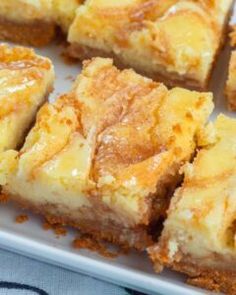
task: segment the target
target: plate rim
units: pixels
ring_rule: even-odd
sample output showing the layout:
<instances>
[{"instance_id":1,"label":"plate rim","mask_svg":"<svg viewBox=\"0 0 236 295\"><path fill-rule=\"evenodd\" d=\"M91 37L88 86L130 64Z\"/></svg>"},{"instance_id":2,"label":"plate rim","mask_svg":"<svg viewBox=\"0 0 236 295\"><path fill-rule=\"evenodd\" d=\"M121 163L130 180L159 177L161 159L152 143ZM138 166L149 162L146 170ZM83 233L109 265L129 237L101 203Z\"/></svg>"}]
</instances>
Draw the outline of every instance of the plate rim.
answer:
<instances>
[{"instance_id":1,"label":"plate rim","mask_svg":"<svg viewBox=\"0 0 236 295\"><path fill-rule=\"evenodd\" d=\"M168 278L158 277L158 275L154 273L153 275L145 274L145 271L135 271L128 267L124 267L117 265L111 265L105 260L103 261L97 260L91 257L87 257L79 253L75 253L49 245L15 233L3 228L0 232L0 248L12 252L40 261L70 270L79 273L97 278L114 284L150 294L164 294L187 295L214 294L211 292L206 291L183 284L183 286L169 281L168 283Z\"/></svg>"}]
</instances>

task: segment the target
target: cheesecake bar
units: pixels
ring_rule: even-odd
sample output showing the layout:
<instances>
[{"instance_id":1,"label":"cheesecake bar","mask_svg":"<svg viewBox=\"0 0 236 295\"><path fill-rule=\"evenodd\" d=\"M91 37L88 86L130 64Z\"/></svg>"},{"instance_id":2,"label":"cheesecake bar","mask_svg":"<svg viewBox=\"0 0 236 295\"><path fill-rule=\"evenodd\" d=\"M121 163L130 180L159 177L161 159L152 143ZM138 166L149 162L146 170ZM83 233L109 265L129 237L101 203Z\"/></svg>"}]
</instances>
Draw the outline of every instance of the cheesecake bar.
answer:
<instances>
[{"instance_id":1,"label":"cheesecake bar","mask_svg":"<svg viewBox=\"0 0 236 295\"><path fill-rule=\"evenodd\" d=\"M80 228L82 232L88 233L98 239L104 239L121 245L143 249L152 243L150 228L165 214L169 199L181 178L179 171L180 167L193 156L196 148L196 135L204 125L213 107L212 94L193 92L179 88L168 90L165 86L137 74L132 70L119 71L114 65L111 59L95 58L85 62L81 75L77 79L71 91L57 99L55 103L44 105L39 112L34 126L27 137L24 145L20 152L12 150L5 153L2 159L6 166L5 177L1 176L4 194L21 205L44 215L50 223L70 225Z\"/></svg>"},{"instance_id":2,"label":"cheesecake bar","mask_svg":"<svg viewBox=\"0 0 236 295\"><path fill-rule=\"evenodd\" d=\"M60 26L63 32L67 33L69 27L74 18L76 9L81 1L82 0L0 0L0 40L7 40L23 44L35 46L42 46L48 44L55 36L57 26Z\"/></svg>"},{"instance_id":3,"label":"cheesecake bar","mask_svg":"<svg viewBox=\"0 0 236 295\"><path fill-rule=\"evenodd\" d=\"M42 105L53 88L54 72L51 62L46 58L41 57L35 54L33 50L28 49L21 47L10 47L1 43L0 48L0 131L0 152L3 152L9 149L15 149L21 144L23 144L25 134L28 130L35 119L38 108Z\"/></svg>"},{"instance_id":4,"label":"cheesecake bar","mask_svg":"<svg viewBox=\"0 0 236 295\"><path fill-rule=\"evenodd\" d=\"M172 200L168 213L168 217L164 224L164 229L158 244L149 248L149 253L157 271L161 271L163 266L185 273L189 276L188 282L194 285L228 294L236 294L236 184L236 121L220 114L213 126L209 126L201 135L200 142L203 146L197 155L193 163L185 165L185 179L181 188L177 190Z\"/></svg>"},{"instance_id":5,"label":"cheesecake bar","mask_svg":"<svg viewBox=\"0 0 236 295\"><path fill-rule=\"evenodd\" d=\"M233 2L232 0L204 0L200 1L182 0L128 0L124 1L114 0L110 1L104 0L87 0L78 9L73 23L70 28L68 39L70 45L70 55L82 59L96 56L113 57L118 65L124 67L131 67L155 80L163 82L169 86L182 86L197 89L206 89L214 63L224 38L224 32Z\"/></svg>"}]
</instances>

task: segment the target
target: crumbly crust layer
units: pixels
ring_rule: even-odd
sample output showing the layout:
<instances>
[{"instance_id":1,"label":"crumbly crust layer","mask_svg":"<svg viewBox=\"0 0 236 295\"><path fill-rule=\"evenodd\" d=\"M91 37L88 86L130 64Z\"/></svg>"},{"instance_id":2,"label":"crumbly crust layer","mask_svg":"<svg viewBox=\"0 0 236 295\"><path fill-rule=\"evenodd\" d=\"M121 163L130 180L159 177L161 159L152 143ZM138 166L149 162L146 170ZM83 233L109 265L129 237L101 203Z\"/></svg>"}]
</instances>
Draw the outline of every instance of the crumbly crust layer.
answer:
<instances>
[{"instance_id":1,"label":"crumbly crust layer","mask_svg":"<svg viewBox=\"0 0 236 295\"><path fill-rule=\"evenodd\" d=\"M79 219L79 216L77 220L71 218L71 212L69 209L67 214L62 215L58 215L51 213L56 210L56 204L51 204L39 205L24 199L20 196L12 195L11 194L10 199L18 204L21 208L28 209L38 214L43 215L50 224L55 225L70 226L79 229L83 233L89 234L97 240L104 240L123 247L128 248L132 247L138 250L143 250L147 247L153 244L153 240L151 234L148 232L152 229L147 226L136 226L132 228L125 228L118 224L114 224L110 223L105 226L97 220L86 220L83 218ZM86 213L86 211L90 211L90 208L83 207L85 208L81 209Z\"/></svg>"},{"instance_id":2,"label":"crumbly crust layer","mask_svg":"<svg viewBox=\"0 0 236 295\"><path fill-rule=\"evenodd\" d=\"M188 275L187 283L195 286L217 292L223 292L231 295L236 294L236 273L231 271L215 269L213 268L201 266L193 262L195 260L190 257L181 257L180 261L176 261L170 264L166 263L165 266L168 267L176 271L184 273ZM149 253L152 260L157 271L160 271L160 263L167 262L165 255L162 256L156 255L155 251L150 251Z\"/></svg>"},{"instance_id":3,"label":"crumbly crust layer","mask_svg":"<svg viewBox=\"0 0 236 295\"><path fill-rule=\"evenodd\" d=\"M55 35L56 30L54 22L52 23L41 21L35 21L31 23L21 23L11 21L0 17L0 39L3 40L15 42L21 44L33 46L38 47L44 46L51 42Z\"/></svg>"}]
</instances>

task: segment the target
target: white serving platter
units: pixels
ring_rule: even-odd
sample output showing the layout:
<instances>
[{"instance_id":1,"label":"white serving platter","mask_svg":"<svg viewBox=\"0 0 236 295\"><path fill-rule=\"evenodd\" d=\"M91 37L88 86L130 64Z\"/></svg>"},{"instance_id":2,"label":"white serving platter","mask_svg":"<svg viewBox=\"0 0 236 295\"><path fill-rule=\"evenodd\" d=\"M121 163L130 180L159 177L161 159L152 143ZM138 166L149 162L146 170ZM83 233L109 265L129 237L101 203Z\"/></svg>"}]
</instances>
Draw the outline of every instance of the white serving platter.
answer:
<instances>
[{"instance_id":1,"label":"white serving platter","mask_svg":"<svg viewBox=\"0 0 236 295\"><path fill-rule=\"evenodd\" d=\"M152 265L145 253L130 253L127 255L122 255L115 259L109 259L87 250L74 250L71 245L76 233L72 230L64 237L57 238L52 232L43 230L42 225L42 219L37 216L29 215L29 221L23 224L19 224L15 223L15 219L22 211L16 208L11 204L0 206L0 248L15 252L29 257L66 268L74 271L83 273L94 277L149 294L178 295L189 295L212 294L211 292L189 286L185 284L185 277L175 272L166 270L160 275L155 274L152 268ZM70 89L72 81L71 77L76 77L80 70L80 64L66 65L60 55L63 49L53 45L45 49L36 50L37 52L52 59L55 66L56 78L55 90L50 99L52 100L59 94L65 93ZM220 111L232 117L236 117L236 115L227 111L223 93L227 72L227 68L230 52L229 48L226 46L215 68L211 85L211 89L215 95L215 103L216 107L211 119L214 119Z\"/></svg>"}]
</instances>

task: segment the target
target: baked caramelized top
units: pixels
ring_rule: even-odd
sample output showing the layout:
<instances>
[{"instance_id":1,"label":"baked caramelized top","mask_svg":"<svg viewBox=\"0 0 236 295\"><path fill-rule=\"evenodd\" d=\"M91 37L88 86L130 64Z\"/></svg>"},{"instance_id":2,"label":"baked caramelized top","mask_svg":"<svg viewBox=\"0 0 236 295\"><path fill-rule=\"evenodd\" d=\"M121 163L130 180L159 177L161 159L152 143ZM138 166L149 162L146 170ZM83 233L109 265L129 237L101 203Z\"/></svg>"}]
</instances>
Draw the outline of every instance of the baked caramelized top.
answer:
<instances>
[{"instance_id":1,"label":"baked caramelized top","mask_svg":"<svg viewBox=\"0 0 236 295\"><path fill-rule=\"evenodd\" d=\"M42 84L44 77L44 71L50 71L52 67L51 63L48 59L40 57L35 54L33 50L27 49L22 47L18 47L10 48L9 46L2 44L0 47L0 112L0 118L2 119L10 113L13 112L17 112L17 110L27 106L31 103L32 98L31 96L32 92L36 92L40 86L40 81Z\"/></svg>"},{"instance_id":2,"label":"baked caramelized top","mask_svg":"<svg viewBox=\"0 0 236 295\"><path fill-rule=\"evenodd\" d=\"M164 85L156 83L151 80L138 75L132 70L119 71L112 63L110 59L96 58L84 63L83 71L76 81L72 92L59 98L55 103L45 105L38 114L36 124L29 134L23 148L15 159L16 171L29 182L40 181L48 183L54 187L59 184L77 195L86 194L101 195L108 204L117 203L126 210L132 207L133 211L139 212L141 198L143 206L142 211L146 210L144 198L151 193L155 193L158 181L168 173L177 173L178 169L172 170L173 166L181 166L182 162L190 158L196 146L195 136L206 120L212 109L212 94L193 92L178 88L168 91Z\"/></svg>"},{"instance_id":3,"label":"baked caramelized top","mask_svg":"<svg viewBox=\"0 0 236 295\"><path fill-rule=\"evenodd\" d=\"M12 48L7 45L1 44L0 47L0 126L1 130L0 139L0 151L9 148L15 148L23 138L19 138L21 130L23 136L23 131L29 128L28 124L30 124L36 110L42 103L45 97L51 90L54 77L52 64L48 59L36 55L33 50L28 49L21 47L16 47Z\"/></svg>"},{"instance_id":4,"label":"baked caramelized top","mask_svg":"<svg viewBox=\"0 0 236 295\"><path fill-rule=\"evenodd\" d=\"M200 143L203 143L205 147L199 152L193 164L187 164L185 170L185 178L183 186L177 192L172 201L165 227L163 236L163 240L168 239L169 258L174 259L179 251L193 255L193 259L204 257L206 263L210 265L222 262L221 257L230 261L230 255L236 255L236 158L236 120L220 115L217 120L214 126L209 127L201 134ZM221 254L223 256L216 256Z\"/></svg>"},{"instance_id":5,"label":"baked caramelized top","mask_svg":"<svg viewBox=\"0 0 236 295\"><path fill-rule=\"evenodd\" d=\"M130 0L120 1L114 0L110 1L104 0L90 0L81 5L77 11L77 16L70 30L69 37L70 42L97 48L103 50L108 53L112 51L142 70L155 71L157 66L163 66L169 71L184 75L188 74L189 79L206 80L210 66L214 60L216 51L219 46L223 25L232 0L209 1L205 0L200 1L174 0ZM149 63L149 68L145 68L147 63Z\"/></svg>"},{"instance_id":6,"label":"baked caramelized top","mask_svg":"<svg viewBox=\"0 0 236 295\"><path fill-rule=\"evenodd\" d=\"M11 47L5 44L0 44L0 69L18 70L22 70L36 67L39 69L43 69L48 70L50 69L52 65L49 59L41 57L35 54L34 50L28 48L22 47Z\"/></svg>"}]
</instances>

